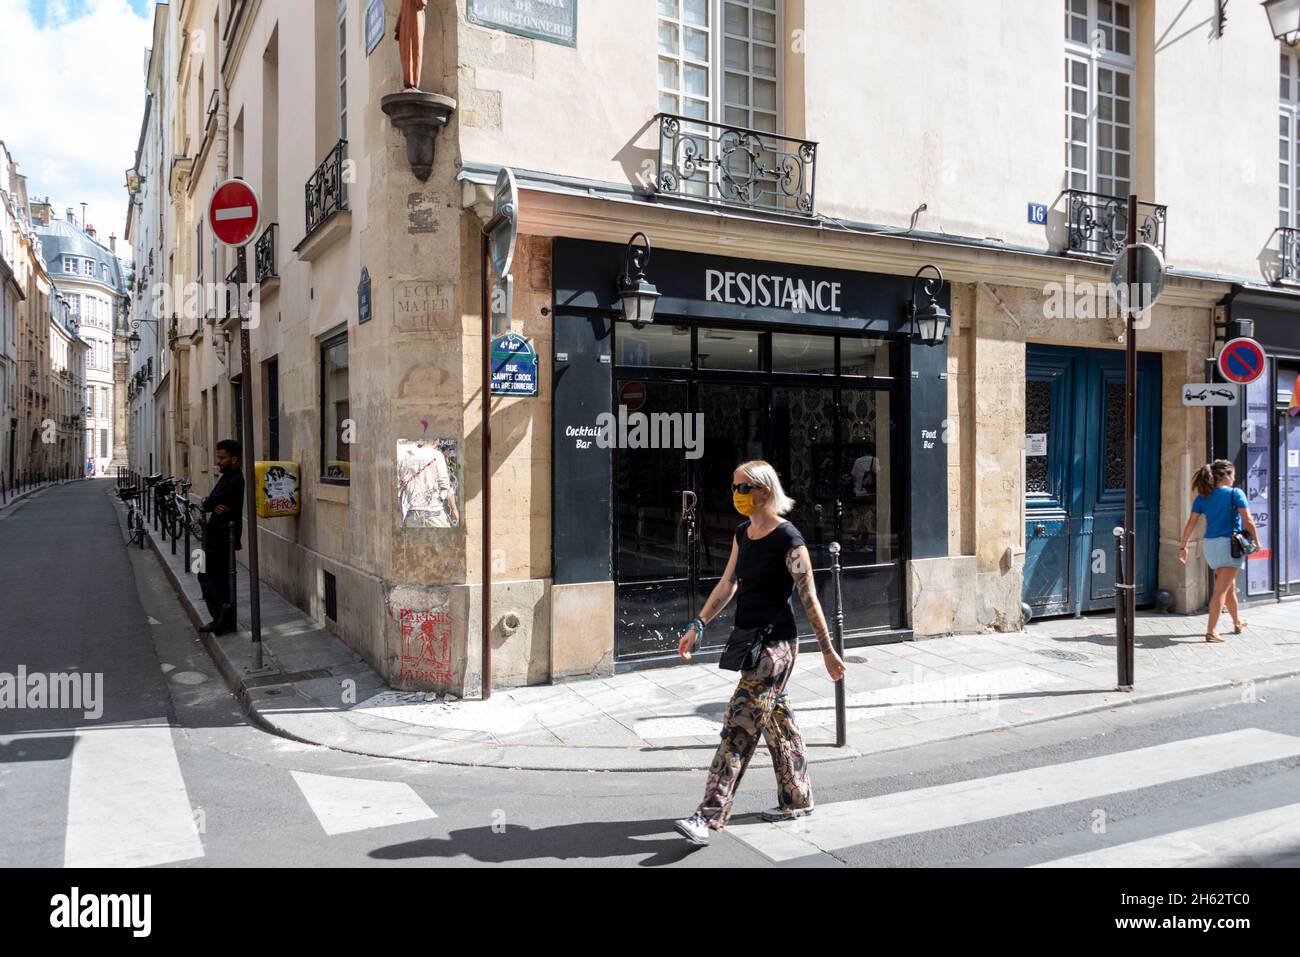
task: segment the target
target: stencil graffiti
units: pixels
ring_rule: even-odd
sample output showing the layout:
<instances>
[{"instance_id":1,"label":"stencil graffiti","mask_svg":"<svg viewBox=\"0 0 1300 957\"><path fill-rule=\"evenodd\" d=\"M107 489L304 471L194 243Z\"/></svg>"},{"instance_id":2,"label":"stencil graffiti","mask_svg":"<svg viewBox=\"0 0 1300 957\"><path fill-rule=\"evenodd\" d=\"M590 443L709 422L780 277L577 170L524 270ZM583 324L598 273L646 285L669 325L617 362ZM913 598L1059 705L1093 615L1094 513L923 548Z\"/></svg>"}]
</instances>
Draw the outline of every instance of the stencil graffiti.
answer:
<instances>
[{"instance_id":1,"label":"stencil graffiti","mask_svg":"<svg viewBox=\"0 0 1300 957\"><path fill-rule=\"evenodd\" d=\"M423 611L398 609L401 646L401 657L399 665L399 682L421 683L446 685L451 683L451 614L444 607Z\"/></svg>"}]
</instances>

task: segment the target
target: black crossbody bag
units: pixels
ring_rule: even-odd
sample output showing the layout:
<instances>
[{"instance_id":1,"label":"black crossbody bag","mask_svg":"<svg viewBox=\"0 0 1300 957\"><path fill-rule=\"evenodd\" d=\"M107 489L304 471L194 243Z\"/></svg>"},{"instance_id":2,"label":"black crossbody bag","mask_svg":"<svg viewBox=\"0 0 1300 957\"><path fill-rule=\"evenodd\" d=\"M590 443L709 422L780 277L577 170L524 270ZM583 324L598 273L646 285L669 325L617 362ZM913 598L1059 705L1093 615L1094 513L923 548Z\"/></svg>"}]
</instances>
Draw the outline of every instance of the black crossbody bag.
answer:
<instances>
[{"instance_id":1,"label":"black crossbody bag","mask_svg":"<svg viewBox=\"0 0 1300 957\"><path fill-rule=\"evenodd\" d=\"M1253 540L1243 531L1237 531L1232 534L1230 540L1230 553L1233 558L1241 558L1252 554L1258 550L1258 544Z\"/></svg>"}]
</instances>

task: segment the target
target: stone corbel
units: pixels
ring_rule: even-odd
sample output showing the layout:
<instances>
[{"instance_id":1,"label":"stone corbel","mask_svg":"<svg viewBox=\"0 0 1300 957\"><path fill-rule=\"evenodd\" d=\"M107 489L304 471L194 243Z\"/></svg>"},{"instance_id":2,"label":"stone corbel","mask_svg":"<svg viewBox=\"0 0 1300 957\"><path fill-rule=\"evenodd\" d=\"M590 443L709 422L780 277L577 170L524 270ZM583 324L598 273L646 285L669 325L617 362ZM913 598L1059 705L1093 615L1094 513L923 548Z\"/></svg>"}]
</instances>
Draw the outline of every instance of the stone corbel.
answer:
<instances>
[{"instance_id":1,"label":"stone corbel","mask_svg":"<svg viewBox=\"0 0 1300 957\"><path fill-rule=\"evenodd\" d=\"M407 159L413 173L421 181L427 181L433 169L435 139L456 108L456 100L441 94L413 91L386 95L381 100L381 108L405 137Z\"/></svg>"}]
</instances>

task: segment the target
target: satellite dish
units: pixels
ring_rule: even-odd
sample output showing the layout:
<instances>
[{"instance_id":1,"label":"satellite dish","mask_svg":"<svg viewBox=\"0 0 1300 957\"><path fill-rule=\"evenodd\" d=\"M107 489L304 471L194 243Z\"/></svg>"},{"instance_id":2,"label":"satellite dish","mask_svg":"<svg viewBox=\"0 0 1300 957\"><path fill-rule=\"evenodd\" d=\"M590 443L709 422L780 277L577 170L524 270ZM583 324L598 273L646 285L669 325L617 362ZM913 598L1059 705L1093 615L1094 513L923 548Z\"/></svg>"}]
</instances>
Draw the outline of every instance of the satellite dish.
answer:
<instances>
[{"instance_id":1,"label":"satellite dish","mask_svg":"<svg viewBox=\"0 0 1300 957\"><path fill-rule=\"evenodd\" d=\"M498 176L494 189L493 218L500 214L505 218L492 232L489 238L490 254L498 278L506 277L511 267L517 238L519 205L517 184L512 170L503 166Z\"/></svg>"}]
</instances>

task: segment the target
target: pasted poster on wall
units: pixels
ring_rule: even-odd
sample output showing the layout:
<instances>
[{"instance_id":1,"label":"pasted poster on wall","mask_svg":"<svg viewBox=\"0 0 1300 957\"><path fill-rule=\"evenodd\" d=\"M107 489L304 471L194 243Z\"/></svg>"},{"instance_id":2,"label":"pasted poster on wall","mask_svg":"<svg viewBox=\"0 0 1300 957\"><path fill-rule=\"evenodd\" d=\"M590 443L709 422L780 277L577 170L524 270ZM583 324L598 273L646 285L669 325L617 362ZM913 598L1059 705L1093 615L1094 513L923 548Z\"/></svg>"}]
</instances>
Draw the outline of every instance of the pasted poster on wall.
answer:
<instances>
[{"instance_id":1,"label":"pasted poster on wall","mask_svg":"<svg viewBox=\"0 0 1300 957\"><path fill-rule=\"evenodd\" d=\"M277 461L259 461L255 463L257 516L263 518L296 516L300 513L299 466L297 462Z\"/></svg>"},{"instance_id":2,"label":"pasted poster on wall","mask_svg":"<svg viewBox=\"0 0 1300 957\"><path fill-rule=\"evenodd\" d=\"M413 683L447 685L451 683L451 615L446 606L427 610L398 609L401 646L398 680L399 684L408 685Z\"/></svg>"},{"instance_id":3,"label":"pasted poster on wall","mask_svg":"<svg viewBox=\"0 0 1300 957\"><path fill-rule=\"evenodd\" d=\"M397 444L397 476L402 528L458 528L460 524L462 476L463 470L458 438L399 440Z\"/></svg>"}]
</instances>

